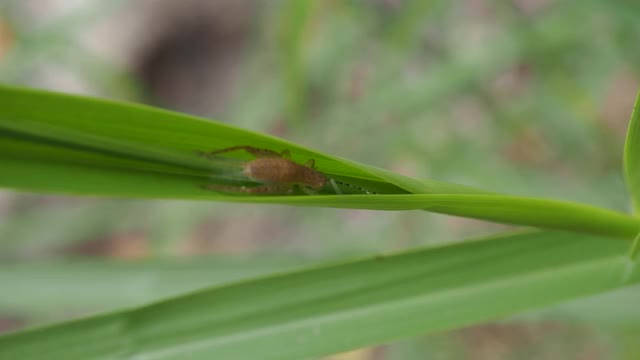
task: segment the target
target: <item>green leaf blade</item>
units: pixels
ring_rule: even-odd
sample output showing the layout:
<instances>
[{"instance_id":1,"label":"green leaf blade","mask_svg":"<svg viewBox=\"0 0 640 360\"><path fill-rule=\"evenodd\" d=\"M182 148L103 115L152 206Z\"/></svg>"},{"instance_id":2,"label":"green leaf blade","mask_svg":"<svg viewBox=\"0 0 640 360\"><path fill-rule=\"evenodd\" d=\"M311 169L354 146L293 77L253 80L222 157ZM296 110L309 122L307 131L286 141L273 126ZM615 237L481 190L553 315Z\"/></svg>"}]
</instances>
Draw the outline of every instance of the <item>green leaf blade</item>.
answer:
<instances>
[{"instance_id":1,"label":"green leaf blade","mask_svg":"<svg viewBox=\"0 0 640 360\"><path fill-rule=\"evenodd\" d=\"M122 358L177 359L189 356L193 359L235 358L294 359L313 357L386 342L394 339L450 329L486 321L570 299L624 287L640 281L640 274L637 270L624 280L627 244L600 237L548 232L530 232L346 263L244 282L204 291L142 307L46 328L16 333L0 338L0 358L34 359L46 352L50 359L100 359L118 355Z\"/></svg>"},{"instance_id":2,"label":"green leaf blade","mask_svg":"<svg viewBox=\"0 0 640 360\"><path fill-rule=\"evenodd\" d=\"M640 221L623 214L579 204L492 194L465 186L429 180L421 181L305 148L282 140L194 117L146 107L29 90L0 87L0 164L3 170L0 174L0 185L21 190L72 194L122 197L208 200L383 210L408 210L419 209L504 223L583 232L632 239L640 230ZM321 172L332 178L379 193L375 195L326 195L248 196L210 191L202 188L226 176L220 165L198 156L196 152L227 147L241 144L250 144L279 151L290 150L294 160L301 163L314 158Z\"/></svg>"},{"instance_id":3,"label":"green leaf blade","mask_svg":"<svg viewBox=\"0 0 640 360\"><path fill-rule=\"evenodd\" d=\"M640 213L640 91L636 99L636 100L627 133L624 151L624 169L627 186L631 196L632 205L635 213Z\"/></svg>"}]
</instances>

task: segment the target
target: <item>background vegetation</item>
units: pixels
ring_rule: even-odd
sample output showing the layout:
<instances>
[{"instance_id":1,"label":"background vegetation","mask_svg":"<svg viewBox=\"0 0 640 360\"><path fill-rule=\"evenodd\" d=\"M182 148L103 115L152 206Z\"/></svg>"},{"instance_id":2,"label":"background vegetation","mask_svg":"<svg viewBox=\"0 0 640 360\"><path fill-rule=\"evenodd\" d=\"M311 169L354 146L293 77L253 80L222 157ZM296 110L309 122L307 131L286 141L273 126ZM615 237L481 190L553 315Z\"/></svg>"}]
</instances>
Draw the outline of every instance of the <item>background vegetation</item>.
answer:
<instances>
[{"instance_id":1,"label":"background vegetation","mask_svg":"<svg viewBox=\"0 0 640 360\"><path fill-rule=\"evenodd\" d=\"M578 201L624 211L629 205L621 170L624 135L637 86L640 57L636 44L640 11L630 2L580 1L461 2L417 1L352 1L248 3L189 15L153 36L132 32L125 36L150 40L134 44L139 51L107 51L111 48L132 49L108 38L117 38L114 23L127 29L126 14L145 9L145 2L91 2L48 13L33 2L4 1L0 10L0 78L6 83L36 86L144 102L207 116L255 130L275 134L322 151L417 177L451 181L489 190ZM505 229L501 226L419 212L399 213L163 201L106 200L31 195L3 192L0 204L0 286L5 289L0 296L1 324L6 330L138 304L200 287L320 262L414 247L435 241L449 242ZM637 358L638 315L631 290L574 302L501 322L343 355L348 358L419 359L428 355L445 358ZM139 286L160 272L162 280L149 287ZM202 267L217 275L203 277ZM199 9L196 0L183 8Z\"/></svg>"}]
</instances>

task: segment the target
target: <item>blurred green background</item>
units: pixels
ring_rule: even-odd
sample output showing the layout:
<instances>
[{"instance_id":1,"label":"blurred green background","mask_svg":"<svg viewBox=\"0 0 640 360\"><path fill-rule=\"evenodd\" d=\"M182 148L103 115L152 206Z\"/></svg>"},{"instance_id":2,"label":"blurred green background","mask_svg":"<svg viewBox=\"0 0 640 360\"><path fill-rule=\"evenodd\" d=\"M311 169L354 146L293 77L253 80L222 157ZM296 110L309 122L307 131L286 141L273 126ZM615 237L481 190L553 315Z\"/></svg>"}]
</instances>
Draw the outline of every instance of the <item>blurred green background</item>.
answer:
<instances>
[{"instance_id":1,"label":"blurred green background","mask_svg":"<svg viewBox=\"0 0 640 360\"><path fill-rule=\"evenodd\" d=\"M416 177L450 181L495 191L576 201L627 211L628 202L622 178L621 157L626 127L640 79L640 6L633 1L521 0L513 1L328 0L324 1L144 0L126 1L0 0L0 82L144 103L206 117L285 138L319 150ZM331 261L448 242L503 231L508 227L420 212L384 212L174 201L146 201L45 196L2 191L0 195L0 332L135 305L206 286ZM637 288L578 301L495 323L339 355L332 359L635 359L640 356L640 312L637 306Z\"/></svg>"}]
</instances>

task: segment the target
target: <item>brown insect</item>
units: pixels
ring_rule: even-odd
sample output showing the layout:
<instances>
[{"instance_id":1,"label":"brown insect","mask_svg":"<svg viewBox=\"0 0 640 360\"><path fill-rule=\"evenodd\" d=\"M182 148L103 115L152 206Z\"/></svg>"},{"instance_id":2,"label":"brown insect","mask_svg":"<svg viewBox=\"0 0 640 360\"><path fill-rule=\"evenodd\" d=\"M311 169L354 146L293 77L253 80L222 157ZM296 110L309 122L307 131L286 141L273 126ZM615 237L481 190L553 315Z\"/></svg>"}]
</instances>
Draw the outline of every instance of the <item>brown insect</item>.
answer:
<instances>
[{"instance_id":1,"label":"brown insect","mask_svg":"<svg viewBox=\"0 0 640 360\"><path fill-rule=\"evenodd\" d=\"M248 178L265 184L253 187L241 186L230 186L213 184L204 186L207 189L221 191L238 192L254 194L292 193L296 186L309 195L318 191L332 181L315 169L315 162L312 158L302 165L290 160L290 151L286 150L279 153L272 150L258 148L250 146L236 146L208 152L201 152L200 155L211 158L220 154L242 149L256 158L242 165L242 174Z\"/></svg>"}]
</instances>

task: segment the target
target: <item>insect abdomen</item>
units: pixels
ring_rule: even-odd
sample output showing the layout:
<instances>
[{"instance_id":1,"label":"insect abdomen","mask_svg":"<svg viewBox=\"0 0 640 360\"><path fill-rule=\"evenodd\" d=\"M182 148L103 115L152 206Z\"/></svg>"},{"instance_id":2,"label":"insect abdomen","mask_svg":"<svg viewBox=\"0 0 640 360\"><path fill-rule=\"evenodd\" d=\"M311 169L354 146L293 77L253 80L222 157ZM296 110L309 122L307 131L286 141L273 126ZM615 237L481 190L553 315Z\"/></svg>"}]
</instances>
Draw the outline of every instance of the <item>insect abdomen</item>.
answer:
<instances>
[{"instance_id":1,"label":"insect abdomen","mask_svg":"<svg viewBox=\"0 0 640 360\"><path fill-rule=\"evenodd\" d=\"M283 158L260 158L251 161L245 165L244 171L245 175L259 181L269 183L292 184L298 184L318 189L322 187L326 184L326 178L320 173L312 169Z\"/></svg>"}]
</instances>

